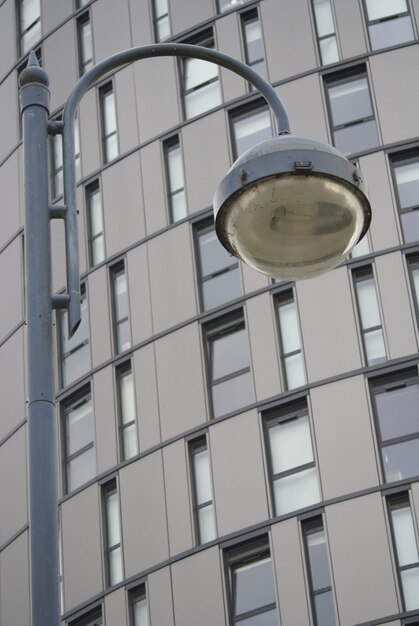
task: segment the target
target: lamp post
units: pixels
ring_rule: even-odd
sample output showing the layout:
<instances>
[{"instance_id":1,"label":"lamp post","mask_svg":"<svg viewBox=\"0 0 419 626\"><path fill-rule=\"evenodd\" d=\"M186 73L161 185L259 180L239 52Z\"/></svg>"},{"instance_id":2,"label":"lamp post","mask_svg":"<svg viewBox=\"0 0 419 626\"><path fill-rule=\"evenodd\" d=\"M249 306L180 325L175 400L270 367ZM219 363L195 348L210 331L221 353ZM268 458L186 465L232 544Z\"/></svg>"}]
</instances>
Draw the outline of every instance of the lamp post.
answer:
<instances>
[{"instance_id":1,"label":"lamp post","mask_svg":"<svg viewBox=\"0 0 419 626\"><path fill-rule=\"evenodd\" d=\"M74 147L74 118L81 98L95 81L111 70L140 59L161 56L191 57L211 62L231 70L253 84L268 102L276 118L279 135L251 149L239 158L218 187L214 201L217 234L227 250L258 270L279 277L294 279L316 275L337 265L366 232L370 221L370 209L359 173L355 166L333 148L318 141L291 135L286 111L272 87L251 68L239 61L215 50L183 44L160 44L129 49L109 57L92 68L76 83L66 103L62 122L49 122L48 74L40 67L33 51L20 78L20 96L23 132L25 184L25 253L28 395L29 505L31 606L32 626L58 626L60 621L57 467L52 314L53 308L68 308L68 336L74 335L80 322L80 291ZM65 220L67 293L51 295L50 220L57 218ZM48 195L48 134L63 134L64 205L50 207Z\"/></svg>"}]
</instances>

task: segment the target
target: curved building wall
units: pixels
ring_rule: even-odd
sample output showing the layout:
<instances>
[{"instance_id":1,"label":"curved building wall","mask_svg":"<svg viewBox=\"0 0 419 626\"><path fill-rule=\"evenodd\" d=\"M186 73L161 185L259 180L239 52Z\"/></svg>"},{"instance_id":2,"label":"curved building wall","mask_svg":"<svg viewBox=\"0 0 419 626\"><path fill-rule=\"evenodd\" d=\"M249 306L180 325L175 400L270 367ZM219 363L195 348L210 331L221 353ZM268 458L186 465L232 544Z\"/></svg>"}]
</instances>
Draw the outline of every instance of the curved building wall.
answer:
<instances>
[{"instance_id":1,"label":"curved building wall","mask_svg":"<svg viewBox=\"0 0 419 626\"><path fill-rule=\"evenodd\" d=\"M293 131L333 142L358 163L366 179L374 215L370 233L350 259L325 276L297 283L274 282L225 255L214 239L211 212L213 191L239 152L270 134L273 122L265 105L243 79L229 72L171 58L149 59L111 73L88 91L78 111L78 200L83 292L83 325L70 343L64 338L65 315L57 315L55 327L63 623L71 625L190 626L194 625L293 626L396 626L419 623L419 379L417 370L419 273L419 171L418 0L383 3L357 0L264 0L239 3L127 0L17 2L0 1L0 191L0 290L2 294L0 326L0 626L29 626L23 235L24 222L22 148L18 110L18 74L27 57L26 47L31 41L50 77L51 115L58 119L71 88L85 68L122 49L154 42L156 38L212 46L245 61L264 73L286 104ZM52 223L54 292L65 288L62 224ZM59 140L51 138L51 202L62 202Z\"/></svg>"}]
</instances>

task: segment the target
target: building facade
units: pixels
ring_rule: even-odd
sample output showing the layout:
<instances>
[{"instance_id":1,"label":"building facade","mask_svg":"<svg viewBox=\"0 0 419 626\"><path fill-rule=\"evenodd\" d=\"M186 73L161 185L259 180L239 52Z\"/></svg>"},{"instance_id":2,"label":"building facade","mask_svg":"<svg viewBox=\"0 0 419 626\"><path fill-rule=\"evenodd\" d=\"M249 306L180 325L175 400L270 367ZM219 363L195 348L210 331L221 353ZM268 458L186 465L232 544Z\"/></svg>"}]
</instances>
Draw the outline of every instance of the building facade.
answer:
<instances>
[{"instance_id":1,"label":"building facade","mask_svg":"<svg viewBox=\"0 0 419 626\"><path fill-rule=\"evenodd\" d=\"M0 626L30 626L28 559L23 238L24 232L22 145L18 101L18 77L32 47L50 76L52 118L60 119L64 102L76 80L95 63L122 49L158 41L192 43L216 48L248 63L270 81L287 106L293 132L329 141L359 165L367 182L373 213L371 229L346 262L324 276L298 283L273 281L230 258L215 238L211 206L214 190L238 154L274 133L272 116L265 102L241 77L198 60L148 59L112 72L87 92L77 113L76 138L80 242L82 261L82 325L71 341L65 336L66 313L57 314L55 326L59 466L62 618L67 626L280 626L395 626L419 624L419 85L418 0L0 0L0 190L0 290L2 294L0 330ZM62 203L62 161L60 136L50 137L50 203ZM52 222L54 293L65 289L63 224Z\"/></svg>"}]
</instances>

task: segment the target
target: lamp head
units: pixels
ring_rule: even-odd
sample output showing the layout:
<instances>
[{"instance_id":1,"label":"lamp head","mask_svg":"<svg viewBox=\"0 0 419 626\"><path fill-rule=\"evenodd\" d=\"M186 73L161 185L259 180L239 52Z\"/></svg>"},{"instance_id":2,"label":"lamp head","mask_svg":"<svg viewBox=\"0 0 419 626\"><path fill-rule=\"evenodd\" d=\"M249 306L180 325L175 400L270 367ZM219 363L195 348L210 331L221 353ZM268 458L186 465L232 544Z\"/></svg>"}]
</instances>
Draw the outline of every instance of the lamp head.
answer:
<instances>
[{"instance_id":1,"label":"lamp head","mask_svg":"<svg viewBox=\"0 0 419 626\"><path fill-rule=\"evenodd\" d=\"M219 185L214 198L216 232L223 246L231 253L262 273L281 279L294 280L316 276L331 269L339 264L368 230L371 218L371 211L360 174L356 167L333 147L314 139L290 135L282 135L265 141L251 148L236 161Z\"/></svg>"}]
</instances>

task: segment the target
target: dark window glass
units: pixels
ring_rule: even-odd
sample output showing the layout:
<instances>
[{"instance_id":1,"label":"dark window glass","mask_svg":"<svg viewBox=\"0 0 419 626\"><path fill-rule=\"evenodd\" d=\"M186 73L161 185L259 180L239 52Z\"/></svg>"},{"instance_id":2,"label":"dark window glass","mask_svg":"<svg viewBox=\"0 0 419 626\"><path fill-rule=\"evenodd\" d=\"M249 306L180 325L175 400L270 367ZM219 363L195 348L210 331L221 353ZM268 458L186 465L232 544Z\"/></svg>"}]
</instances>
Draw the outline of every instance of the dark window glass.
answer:
<instances>
[{"instance_id":1,"label":"dark window glass","mask_svg":"<svg viewBox=\"0 0 419 626\"><path fill-rule=\"evenodd\" d=\"M258 540L247 544L231 551L227 556L230 572L232 621L234 625L251 626L278 626L279 622L276 609L275 588L271 558L267 540Z\"/></svg>"},{"instance_id":2,"label":"dark window glass","mask_svg":"<svg viewBox=\"0 0 419 626\"><path fill-rule=\"evenodd\" d=\"M388 497L388 504L392 529L393 542L397 565L399 581L402 593L404 609L408 611L418 609L419 607L419 559L418 544L415 531L414 520L410 503L409 495L407 492Z\"/></svg>"},{"instance_id":3,"label":"dark window glass","mask_svg":"<svg viewBox=\"0 0 419 626\"><path fill-rule=\"evenodd\" d=\"M386 482L391 482L419 475L419 385L415 371L410 371L405 379L398 378L371 384L374 401L374 410L377 423L378 435L381 451L382 463Z\"/></svg>"},{"instance_id":4,"label":"dark window glass","mask_svg":"<svg viewBox=\"0 0 419 626\"><path fill-rule=\"evenodd\" d=\"M378 146L379 141L377 128L369 90L368 79L365 71L362 67L359 71L326 79L326 85L330 111L331 123L334 145L345 154L350 154Z\"/></svg>"},{"instance_id":5,"label":"dark window glass","mask_svg":"<svg viewBox=\"0 0 419 626\"><path fill-rule=\"evenodd\" d=\"M96 462L94 446L94 417L90 389L84 390L63 403L64 460L66 483L66 491L71 492L95 476L96 472Z\"/></svg>"},{"instance_id":6,"label":"dark window glass","mask_svg":"<svg viewBox=\"0 0 419 626\"><path fill-rule=\"evenodd\" d=\"M403 234L404 242L409 243L419 240L419 155L414 153L408 153L403 155L399 155L392 158L392 164L394 181Z\"/></svg>"},{"instance_id":7,"label":"dark window glass","mask_svg":"<svg viewBox=\"0 0 419 626\"><path fill-rule=\"evenodd\" d=\"M233 155L235 159L242 155L248 149L263 141L272 137L272 131L271 120L268 106L259 104L246 107L230 112L230 119L233 148Z\"/></svg>"},{"instance_id":8,"label":"dark window glass","mask_svg":"<svg viewBox=\"0 0 419 626\"><path fill-rule=\"evenodd\" d=\"M249 346L242 312L221 319L216 322L207 325L205 329L209 362L208 366L211 392L213 417L216 417L245 406L254 402L254 389L252 376L250 368L250 357Z\"/></svg>"},{"instance_id":9,"label":"dark window glass","mask_svg":"<svg viewBox=\"0 0 419 626\"><path fill-rule=\"evenodd\" d=\"M212 218L196 226L195 234L198 262L198 272L201 301L201 308L207 310L239 297L241 293L240 277L237 259L229 254L219 242L214 227Z\"/></svg>"},{"instance_id":10,"label":"dark window glass","mask_svg":"<svg viewBox=\"0 0 419 626\"><path fill-rule=\"evenodd\" d=\"M309 574L310 593L313 613L315 620L315 626L335 626L337 622L332 593L330 572L325 533L323 526L322 517L303 523L303 531Z\"/></svg>"},{"instance_id":11,"label":"dark window glass","mask_svg":"<svg viewBox=\"0 0 419 626\"><path fill-rule=\"evenodd\" d=\"M394 0L383 2L383 0L365 0L366 15L371 46L372 51L386 47L394 46L414 39L414 35L412 23L407 0Z\"/></svg>"}]
</instances>

